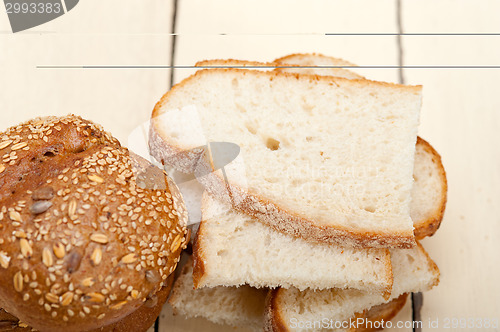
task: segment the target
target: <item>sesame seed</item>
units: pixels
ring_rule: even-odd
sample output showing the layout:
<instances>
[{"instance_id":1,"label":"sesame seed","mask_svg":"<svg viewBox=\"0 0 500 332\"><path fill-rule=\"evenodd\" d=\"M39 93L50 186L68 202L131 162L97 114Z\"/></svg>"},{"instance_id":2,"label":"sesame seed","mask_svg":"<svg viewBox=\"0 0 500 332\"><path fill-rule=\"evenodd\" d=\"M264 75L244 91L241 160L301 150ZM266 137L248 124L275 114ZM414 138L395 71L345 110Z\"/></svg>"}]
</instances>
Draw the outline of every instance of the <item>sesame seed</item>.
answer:
<instances>
[{"instance_id":1,"label":"sesame seed","mask_svg":"<svg viewBox=\"0 0 500 332\"><path fill-rule=\"evenodd\" d=\"M0 173L4 172L5 168L6 169L4 165L0 165Z\"/></svg>"}]
</instances>

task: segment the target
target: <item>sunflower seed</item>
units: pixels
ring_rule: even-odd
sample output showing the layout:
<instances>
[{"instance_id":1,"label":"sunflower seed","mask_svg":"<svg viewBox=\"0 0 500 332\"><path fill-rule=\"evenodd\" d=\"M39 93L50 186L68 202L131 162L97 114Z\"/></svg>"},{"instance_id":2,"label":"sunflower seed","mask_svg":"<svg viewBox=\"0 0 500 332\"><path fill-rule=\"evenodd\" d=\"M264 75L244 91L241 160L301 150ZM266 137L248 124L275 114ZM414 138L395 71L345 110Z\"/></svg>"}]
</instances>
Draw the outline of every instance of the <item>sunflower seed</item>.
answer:
<instances>
[{"instance_id":1,"label":"sunflower seed","mask_svg":"<svg viewBox=\"0 0 500 332\"><path fill-rule=\"evenodd\" d=\"M36 201L30 208L30 212L33 214L40 214L45 212L52 206L52 202L48 201Z\"/></svg>"},{"instance_id":2,"label":"sunflower seed","mask_svg":"<svg viewBox=\"0 0 500 332\"><path fill-rule=\"evenodd\" d=\"M67 264L67 269L69 273L74 273L72 272L77 271L80 265L82 256L81 255L80 253L76 251L73 251L67 255L67 260L66 258Z\"/></svg>"},{"instance_id":3,"label":"sunflower seed","mask_svg":"<svg viewBox=\"0 0 500 332\"><path fill-rule=\"evenodd\" d=\"M41 200L51 200L54 196L54 189L51 187L41 187L43 188L39 188L33 192L32 197L32 199L36 201Z\"/></svg>"}]
</instances>

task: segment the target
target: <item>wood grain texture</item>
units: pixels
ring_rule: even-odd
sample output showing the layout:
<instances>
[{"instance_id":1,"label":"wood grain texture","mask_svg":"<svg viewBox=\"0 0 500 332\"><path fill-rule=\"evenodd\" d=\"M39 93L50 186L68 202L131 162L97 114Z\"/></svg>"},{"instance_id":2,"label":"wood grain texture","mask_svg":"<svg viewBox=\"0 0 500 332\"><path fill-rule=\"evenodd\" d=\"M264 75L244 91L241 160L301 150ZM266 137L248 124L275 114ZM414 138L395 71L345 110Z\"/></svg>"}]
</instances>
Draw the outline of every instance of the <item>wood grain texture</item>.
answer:
<instances>
[{"instance_id":1,"label":"wood grain texture","mask_svg":"<svg viewBox=\"0 0 500 332\"><path fill-rule=\"evenodd\" d=\"M447 209L441 227L434 237L424 240L424 245L441 270L441 281L439 286L424 295L422 314L425 331L435 330L428 327L428 320L439 320L440 328L444 327L445 319L459 318L494 319L500 320L500 285L497 277L500 272L500 226L500 206L497 201L500 196L500 152L498 145L500 138L500 96L498 92L500 69L407 69L403 72L409 84L423 84L424 99L419 134L429 140L442 156L449 184ZM485 1L479 6L473 2L462 2L460 6L449 0L439 2L427 1L403 1L403 23L406 32L500 32L500 23L497 14L500 10L500 1ZM500 36L404 36L403 41L405 65L500 65ZM476 331L480 328L468 327L462 330Z\"/></svg>"},{"instance_id":2,"label":"wood grain texture","mask_svg":"<svg viewBox=\"0 0 500 332\"><path fill-rule=\"evenodd\" d=\"M219 0L212 1L194 0L181 1L179 6L177 30L178 34L175 64L190 66L201 60L219 58L233 58L245 60L270 61L287 54L302 52L315 52L347 59L358 65L397 65L397 57L396 36L338 36L325 34L337 33L397 32L395 0L373 2L366 0L351 2L339 0L330 1L326 0L307 2L298 0L256 1L245 0L241 1ZM360 69L359 74L375 79L396 82L398 73L396 69ZM176 69L174 81L178 82L195 71L190 69Z\"/></svg>"},{"instance_id":3,"label":"wood grain texture","mask_svg":"<svg viewBox=\"0 0 500 332\"><path fill-rule=\"evenodd\" d=\"M146 2L111 0L107 1L83 0L71 11L55 20L27 31L14 34L7 32L0 34L0 79L1 129L35 116L48 115L62 115L73 113L83 116L101 124L125 144L131 130L148 119L156 101L168 88L169 69L39 69L38 65L164 65L170 62L171 35L170 37L172 1L152 0ZM9 29L7 18L3 11L0 15L2 29Z\"/></svg>"}]
</instances>

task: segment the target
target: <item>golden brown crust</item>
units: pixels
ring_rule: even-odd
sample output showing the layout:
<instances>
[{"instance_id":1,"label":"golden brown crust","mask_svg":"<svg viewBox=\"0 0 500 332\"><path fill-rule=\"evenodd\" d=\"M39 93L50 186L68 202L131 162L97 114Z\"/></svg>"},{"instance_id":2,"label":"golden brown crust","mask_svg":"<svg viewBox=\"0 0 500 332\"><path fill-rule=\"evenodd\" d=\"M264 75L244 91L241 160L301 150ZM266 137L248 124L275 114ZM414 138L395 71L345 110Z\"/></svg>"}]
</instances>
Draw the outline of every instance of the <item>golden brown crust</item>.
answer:
<instances>
[{"instance_id":1,"label":"golden brown crust","mask_svg":"<svg viewBox=\"0 0 500 332\"><path fill-rule=\"evenodd\" d=\"M215 169L204 153L194 153L188 150L188 155L174 151L187 151L182 147L177 145L161 135L161 127L157 122L162 113L161 109L171 94L175 93L190 81L214 72L235 72L244 75L265 75L271 78L284 76L300 80L321 81L330 84L342 84L356 86L370 84L402 89L415 93L421 92L421 86L404 86L391 83L362 80L352 80L328 76L317 76L244 69L207 69L198 71L194 74L175 86L161 98L154 108L152 115L150 133L150 151L154 157L175 167L184 172L192 172L197 170L202 174L209 174L199 179L206 187L209 192L226 202L241 202L234 207L266 222L279 231L312 241L336 244L353 247L371 247L412 248L415 244L414 234L410 229L407 233L395 234L385 234L348 230L342 227L328 227L321 225L316 225L304 216L299 216L278 206L270 200L258 196L254 193L245 191L231 183L226 184L222 177L213 172ZM230 197L225 197L226 191L214 190L229 186ZM175 155L169 155L172 150ZM240 197L234 197L236 193Z\"/></svg>"},{"instance_id":2,"label":"golden brown crust","mask_svg":"<svg viewBox=\"0 0 500 332\"><path fill-rule=\"evenodd\" d=\"M422 222L414 222L414 228L415 226L414 232L416 239L419 240L425 237L434 235L434 234L439 228L444 215L445 210L447 201L447 188L448 190L446 173L439 154L428 142L421 138L417 136L417 144L424 148L424 149L428 154L432 155L432 160L434 164L439 170L440 181L443 188L444 188L440 201L436 204L439 208L435 212L435 213L426 220Z\"/></svg>"},{"instance_id":3,"label":"golden brown crust","mask_svg":"<svg viewBox=\"0 0 500 332\"><path fill-rule=\"evenodd\" d=\"M205 266L203 258L203 250L199 244L199 240L202 235L204 227L205 227L203 221L200 224L198 231L195 237L193 248L193 279L194 289L198 288L202 280L205 273Z\"/></svg>"},{"instance_id":4,"label":"golden brown crust","mask_svg":"<svg viewBox=\"0 0 500 332\"><path fill-rule=\"evenodd\" d=\"M408 293L404 293L397 298L387 303L375 306L358 315L356 315L354 319L358 318L362 318L365 323L365 326L358 326L349 330L351 332L369 332L382 330L382 328L375 328L375 326L380 326L379 322L380 323L389 321L395 317L398 313L404 306L407 299Z\"/></svg>"},{"instance_id":5,"label":"golden brown crust","mask_svg":"<svg viewBox=\"0 0 500 332\"><path fill-rule=\"evenodd\" d=\"M237 68L246 67L264 69L273 69L276 67L276 63L252 61L233 59L213 59L209 60L203 60L196 63L195 67L205 68L203 67L211 68L211 69L220 67L233 68Z\"/></svg>"},{"instance_id":6,"label":"golden brown crust","mask_svg":"<svg viewBox=\"0 0 500 332\"><path fill-rule=\"evenodd\" d=\"M264 331L269 332L285 332L289 331L289 330L280 312L279 307L277 304L279 295L281 288L269 290L268 295L267 293L264 315Z\"/></svg>"},{"instance_id":7,"label":"golden brown crust","mask_svg":"<svg viewBox=\"0 0 500 332\"><path fill-rule=\"evenodd\" d=\"M341 63L347 66L356 66L356 65L350 62L343 59L324 55L325 54L318 53L312 52L314 53L294 53L283 56L274 60L275 63L287 64L288 63L292 60L298 57L314 57L319 59L323 59L338 63Z\"/></svg>"},{"instance_id":8,"label":"golden brown crust","mask_svg":"<svg viewBox=\"0 0 500 332\"><path fill-rule=\"evenodd\" d=\"M160 313L164 303L165 303L172 288L173 282L173 273L167 280L165 285L157 292L156 297L141 305L138 309L114 324L109 325L89 332L136 332L145 331L152 326ZM10 332L25 331L36 331L20 321L14 316L1 309L0 310L0 331Z\"/></svg>"},{"instance_id":9,"label":"golden brown crust","mask_svg":"<svg viewBox=\"0 0 500 332\"><path fill-rule=\"evenodd\" d=\"M42 331L89 330L112 324L138 309L147 299L155 296L177 264L180 252L185 245L186 211L178 190L160 169L150 166L145 160L133 155L114 138L99 126L71 114L65 117L50 117L35 119L11 128L0 134L0 146L4 155L0 176L0 301L2 307L31 326Z\"/></svg>"}]
</instances>

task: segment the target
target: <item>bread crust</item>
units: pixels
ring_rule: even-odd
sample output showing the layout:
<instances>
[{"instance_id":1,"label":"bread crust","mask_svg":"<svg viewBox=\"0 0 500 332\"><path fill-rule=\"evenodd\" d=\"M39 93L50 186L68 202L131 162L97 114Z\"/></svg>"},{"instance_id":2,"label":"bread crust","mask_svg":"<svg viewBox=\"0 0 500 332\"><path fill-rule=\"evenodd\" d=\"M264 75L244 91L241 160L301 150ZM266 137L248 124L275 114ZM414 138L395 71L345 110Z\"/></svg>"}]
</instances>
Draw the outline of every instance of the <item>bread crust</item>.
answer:
<instances>
[{"instance_id":1,"label":"bread crust","mask_svg":"<svg viewBox=\"0 0 500 332\"><path fill-rule=\"evenodd\" d=\"M447 191L448 187L446 174L441 157L437 151L426 141L418 136L417 139L417 144L424 148L425 151L432 156L434 166L439 170L440 182L443 189L439 202L436 203L436 208L431 216L427 220L423 221L414 222L414 233L417 240L434 235L439 228L443 218L447 201Z\"/></svg>"},{"instance_id":2,"label":"bread crust","mask_svg":"<svg viewBox=\"0 0 500 332\"><path fill-rule=\"evenodd\" d=\"M85 331L99 328L119 321L139 308L147 299L154 298L176 266L181 251L185 244L187 213L178 189L163 171L131 153L98 125L73 115L63 117L48 117L35 119L11 128L0 134L2 153L18 157L0 166L0 296L0 306L39 331Z\"/></svg>"},{"instance_id":3,"label":"bread crust","mask_svg":"<svg viewBox=\"0 0 500 332\"><path fill-rule=\"evenodd\" d=\"M234 207L265 222L279 231L297 237L301 237L309 241L336 244L344 246L363 248L369 247L398 248L411 248L415 246L415 239L412 231L398 234L384 234L372 232L356 231L349 230L339 226L335 228L315 224L305 216L300 216L281 207L267 198L261 197L251 191L246 191L234 184L225 182L220 172L216 172L206 148L202 154L189 151L182 153L187 150L162 135L159 122L162 106L170 96L189 82L203 75L207 75L213 72L235 72L244 75L265 75L271 78L275 77L284 76L299 80L303 79L326 82L330 84L363 85L367 83L402 89L415 93L421 92L421 86L403 86L391 83L362 80L352 80L328 76L301 75L293 73L282 73L274 71L262 71L246 69L205 69L197 72L169 90L156 105L152 114L150 132L150 152L157 159L173 166L181 172L197 172L201 174L209 174L199 179L208 191L224 202L231 203L235 202Z\"/></svg>"},{"instance_id":4,"label":"bread crust","mask_svg":"<svg viewBox=\"0 0 500 332\"><path fill-rule=\"evenodd\" d=\"M373 325L369 326L359 327L350 329L349 332L370 332L382 330L383 328L378 329L374 327L374 322L386 322L392 320L404 306L408 297L408 293L404 293L397 298L387 303L375 306L356 316L356 318L364 318L364 321L370 321Z\"/></svg>"},{"instance_id":5,"label":"bread crust","mask_svg":"<svg viewBox=\"0 0 500 332\"><path fill-rule=\"evenodd\" d=\"M278 298L280 295L280 288L269 290L266 299L266 305L264 313L264 332L285 332L289 331L280 312L279 307L277 304Z\"/></svg>"},{"instance_id":6,"label":"bread crust","mask_svg":"<svg viewBox=\"0 0 500 332\"><path fill-rule=\"evenodd\" d=\"M168 278L165 285L156 294L155 305L152 301L143 304L135 311L116 323L87 332L136 332L147 331L155 321L159 315L163 306L169 295L173 285L174 277L172 273ZM0 330L6 332L29 331L33 331L33 329L20 321L14 316L8 313L4 310L0 308Z\"/></svg>"}]
</instances>

